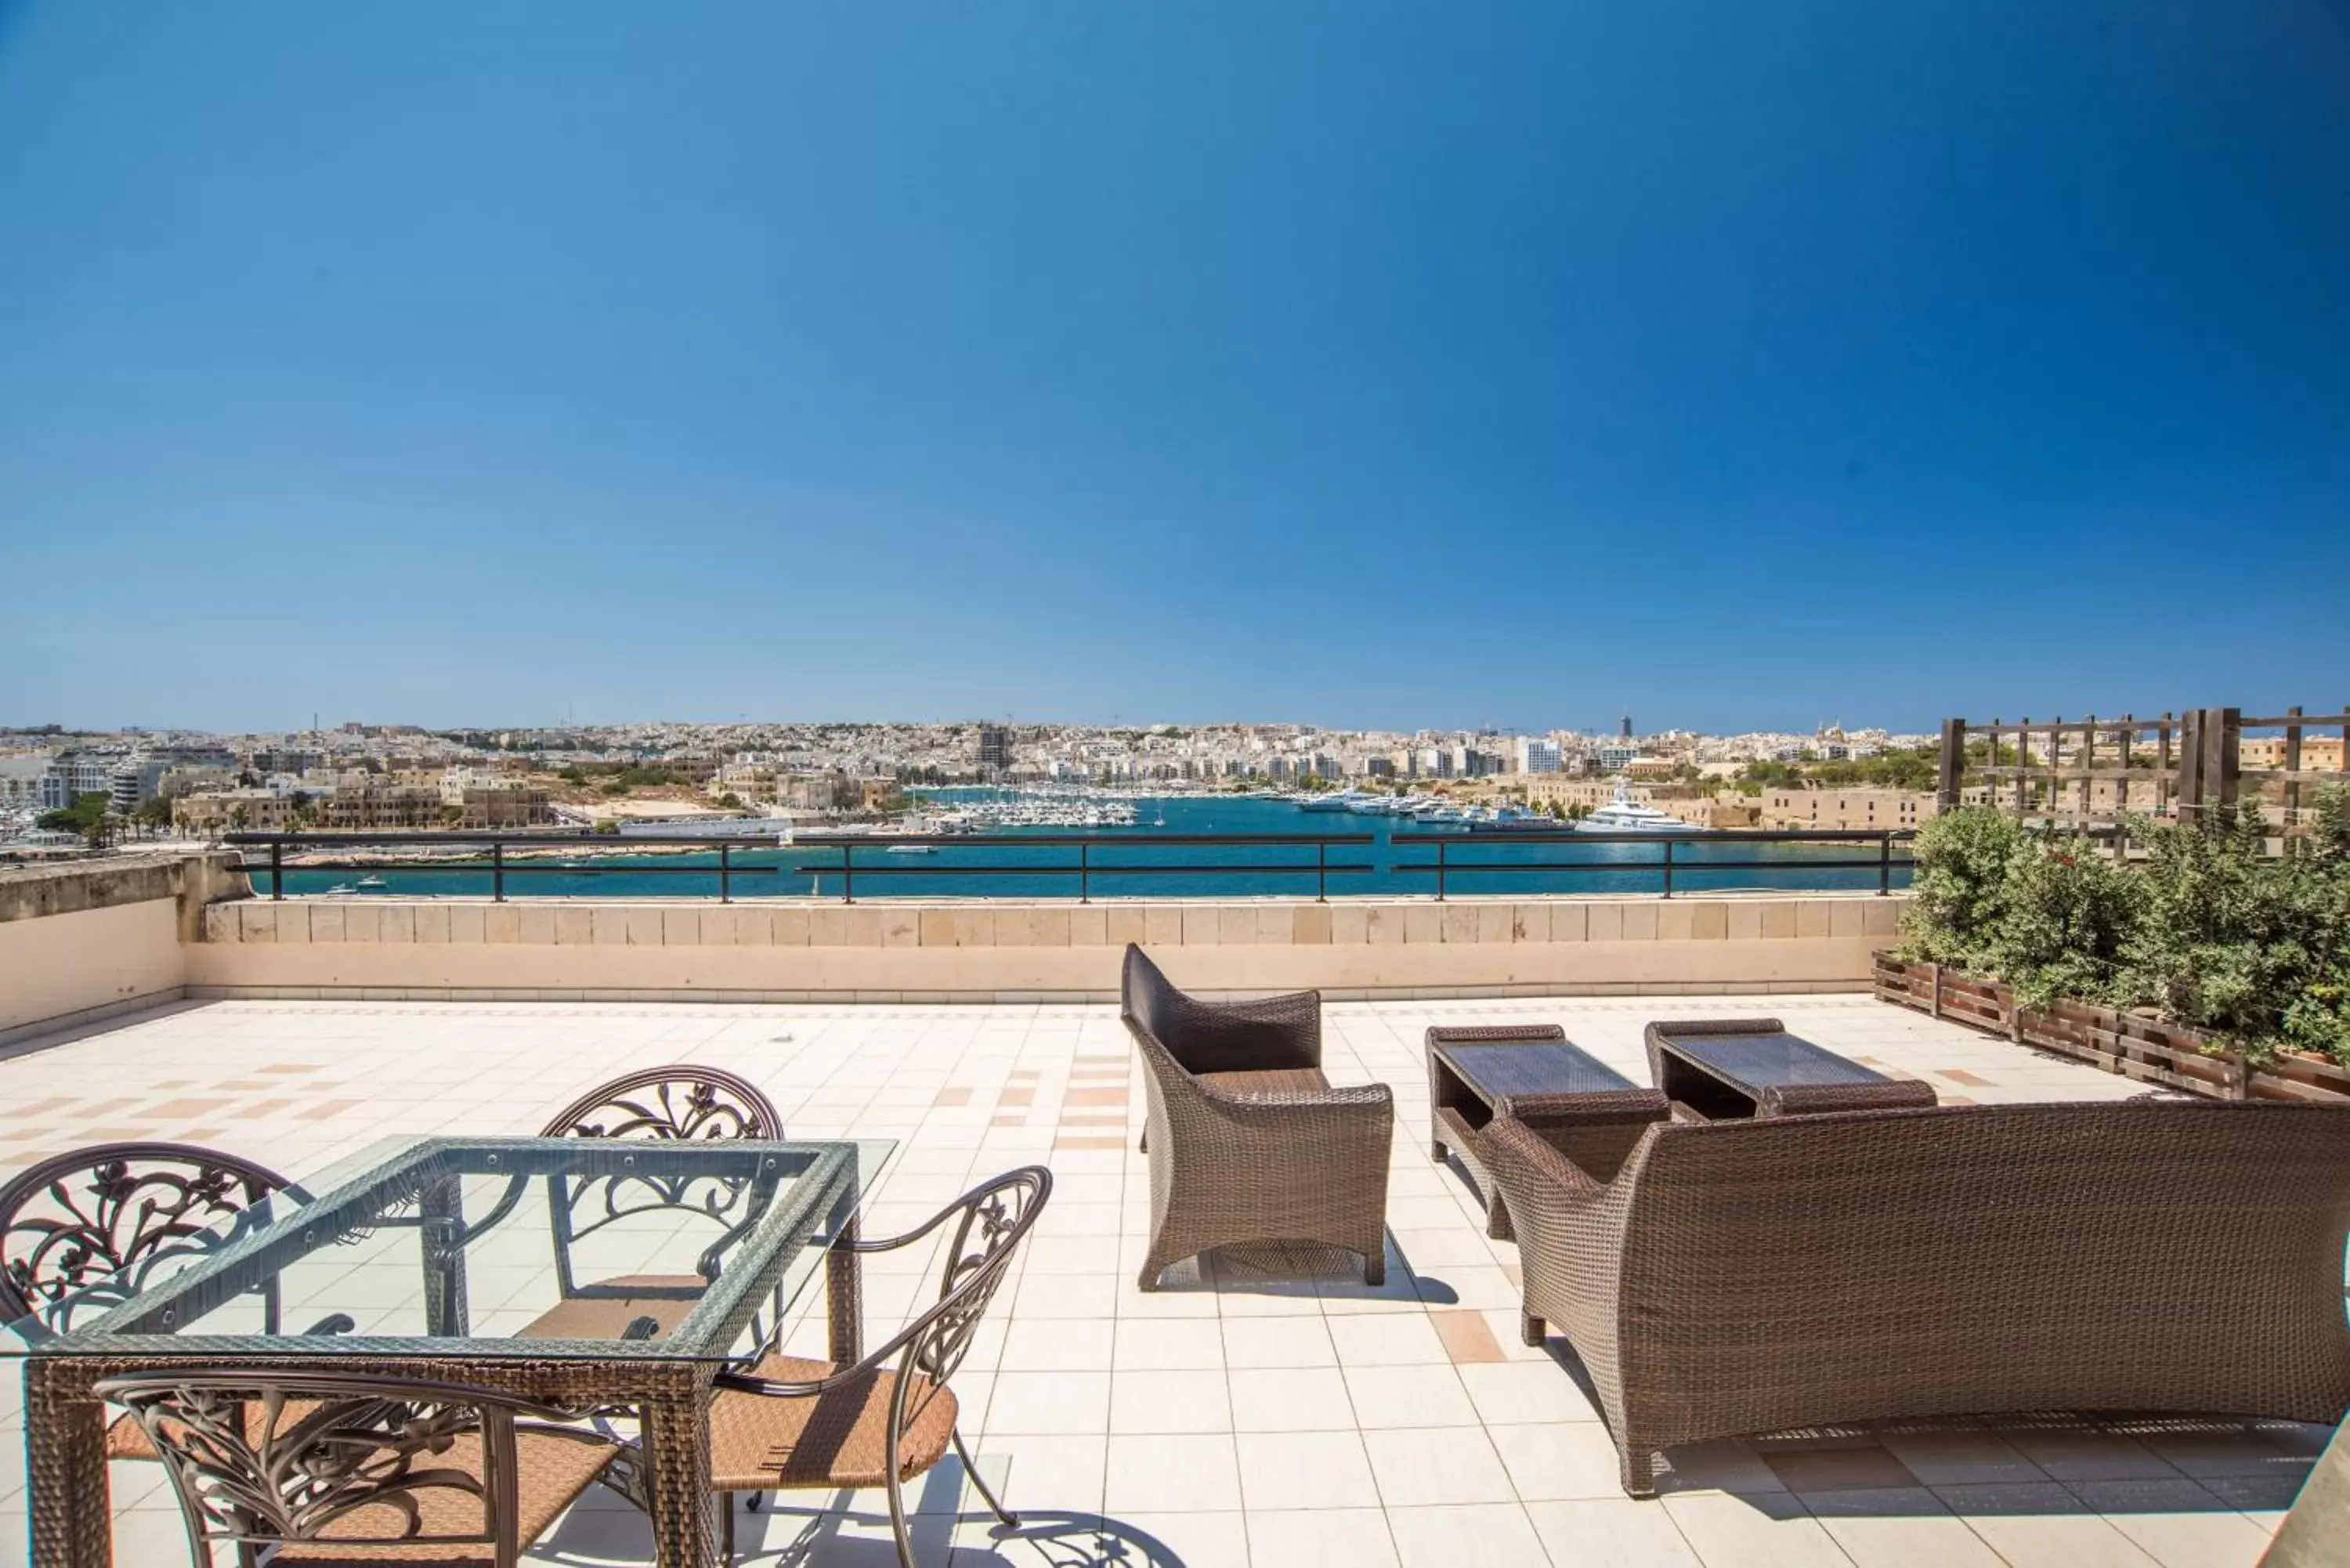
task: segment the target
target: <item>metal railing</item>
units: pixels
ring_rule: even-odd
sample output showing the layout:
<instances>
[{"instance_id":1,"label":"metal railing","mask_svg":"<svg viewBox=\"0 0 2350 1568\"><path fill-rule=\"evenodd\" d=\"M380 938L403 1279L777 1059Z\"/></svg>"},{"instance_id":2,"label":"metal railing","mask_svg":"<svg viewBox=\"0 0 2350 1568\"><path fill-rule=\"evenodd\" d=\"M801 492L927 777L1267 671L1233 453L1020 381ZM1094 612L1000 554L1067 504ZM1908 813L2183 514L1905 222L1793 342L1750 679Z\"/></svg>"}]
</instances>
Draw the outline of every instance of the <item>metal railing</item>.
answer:
<instances>
[{"instance_id":1,"label":"metal railing","mask_svg":"<svg viewBox=\"0 0 2350 1568\"><path fill-rule=\"evenodd\" d=\"M1396 833L1390 841L1398 846L1435 846L1435 860L1392 864L1391 872L1434 876L1436 899L1445 899L1449 877L1466 873L1581 873L1660 870L1665 898L1674 897L1676 870L1685 875L1732 870L1874 870L1878 896L1890 895L1894 871L1913 868L1914 858L1893 857L1894 845L1914 839L1914 830L1782 830L1717 832L1696 830L1679 833L1512 829L1475 834ZM1487 848L1512 844L1638 845L1660 846L1660 860L1644 865L1611 860L1461 861L1450 852L1461 847ZM1864 858L1777 860L1676 859L1676 846L1748 843L1874 844L1877 852Z\"/></svg>"},{"instance_id":2,"label":"metal railing","mask_svg":"<svg viewBox=\"0 0 2350 1568\"><path fill-rule=\"evenodd\" d=\"M786 842L734 836L669 836L635 839L606 833L453 831L441 832L229 833L222 841L234 847L266 849L267 861L244 869L268 875L270 898L283 900L287 873L347 875L403 872L486 875L494 901L505 902L507 877L535 876L666 876L716 878L720 902L731 902L736 878L788 877L840 877L843 901L853 902L859 879L932 877L1076 877L1081 902L1089 902L1095 877L1190 875L1313 877L1316 901L1326 901L1330 876L1375 873L1379 867L1367 861L1333 861L1333 846L1361 847L1376 842L1373 833L1301 834L923 835L799 835ZM1075 857L1035 865L920 866L858 860L858 850L889 851L893 847L1075 850ZM1098 853L1140 846L1235 847L1312 850L1312 858L1278 863L1101 861ZM588 865L511 857L509 846L539 850L592 849L607 855L635 850L650 856L669 848L715 848L717 865ZM487 857L393 860L335 860L288 864L286 857L313 850L384 846L487 846ZM736 852L838 852L838 860L816 864L748 866L733 862Z\"/></svg>"},{"instance_id":3,"label":"metal railing","mask_svg":"<svg viewBox=\"0 0 2350 1568\"><path fill-rule=\"evenodd\" d=\"M1461 875L1659 873L1668 899L1686 878L1727 871L1874 871L1877 895L1890 894L1895 872L1912 869L1914 859L1894 850L1915 836L1909 830L1804 830L1655 833L1513 829L1393 833L1388 841L1396 849L1434 848L1434 858L1378 865L1367 859L1334 859L1331 851L1360 849L1380 842L1377 834L1053 833L941 836L820 834L773 839L719 835L633 839L608 834L533 831L231 833L224 842L239 848L266 850L267 859L244 869L268 878L268 898L283 900L288 873L348 875L397 872L483 876L494 901L506 901L510 877L627 876L714 879L720 902L732 902L737 880L753 877L768 892L781 877L837 877L841 901L854 903L859 885L897 878L1075 878L1079 903L1089 903L1097 877L1189 876L1311 878L1315 902L1327 901L1330 877L1375 874L1434 877L1434 897L1442 901ZM1742 844L1865 846L1863 856L1789 859L1691 857L1678 850ZM1565 845L1586 847L1627 844L1659 850L1654 860L1462 857L1495 848ZM288 862L315 850L385 846L478 849L468 857ZM902 847L1024 853L1032 864L910 864L883 857ZM1136 859L1125 851L1191 848L1295 851L1278 860ZM626 864L582 864L577 854L555 861L509 851L635 853ZM716 863L663 864L660 850L715 850ZM734 857L748 852L785 853L792 864L744 865Z\"/></svg>"}]
</instances>

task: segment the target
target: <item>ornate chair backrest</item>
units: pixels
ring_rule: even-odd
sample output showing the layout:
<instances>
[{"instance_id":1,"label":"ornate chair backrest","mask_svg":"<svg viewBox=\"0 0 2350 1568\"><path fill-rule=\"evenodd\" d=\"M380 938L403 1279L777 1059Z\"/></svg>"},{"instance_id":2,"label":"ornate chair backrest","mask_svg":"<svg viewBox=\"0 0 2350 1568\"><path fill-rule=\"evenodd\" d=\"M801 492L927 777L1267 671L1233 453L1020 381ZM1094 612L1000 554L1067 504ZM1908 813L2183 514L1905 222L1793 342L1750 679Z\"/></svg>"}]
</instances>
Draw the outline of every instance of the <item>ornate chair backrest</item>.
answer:
<instances>
[{"instance_id":1,"label":"ornate chair backrest","mask_svg":"<svg viewBox=\"0 0 2350 1568\"><path fill-rule=\"evenodd\" d=\"M97 1396L127 1407L161 1459L181 1502L195 1563L209 1563L213 1543L231 1543L246 1552L279 1544L332 1540L337 1546L432 1549L480 1548L474 1552L450 1550L452 1559L489 1554L503 1568L519 1557L515 1415L565 1421L570 1414L472 1388L367 1376L201 1368L109 1379L96 1386ZM468 1440L480 1446L478 1464L452 1464L451 1451Z\"/></svg>"},{"instance_id":2,"label":"ornate chair backrest","mask_svg":"<svg viewBox=\"0 0 2350 1568\"><path fill-rule=\"evenodd\" d=\"M264 1167L222 1151L168 1142L125 1142L68 1151L29 1168L0 1189L0 1323L36 1317L51 1331L68 1331L75 1315L98 1316L138 1294L160 1268L213 1249L238 1215L291 1184ZM274 1293L268 1298L266 1332L276 1332Z\"/></svg>"},{"instance_id":3,"label":"ornate chair backrest","mask_svg":"<svg viewBox=\"0 0 2350 1568\"><path fill-rule=\"evenodd\" d=\"M897 1375L889 1413L888 1452L899 1453L903 1432L962 1366L985 1314L1027 1235L1037 1222L1052 1189L1051 1171L1041 1166L1029 1166L1006 1172L974 1188L916 1230L889 1242L863 1243L862 1250L876 1251L909 1244L954 1220L942 1266L939 1299L926 1311L854 1366L836 1373L830 1381L854 1383L891 1370ZM718 1383L760 1390L759 1379L720 1373Z\"/></svg>"},{"instance_id":4,"label":"ornate chair backrest","mask_svg":"<svg viewBox=\"0 0 2350 1568\"><path fill-rule=\"evenodd\" d=\"M689 1063L649 1068L614 1079L586 1093L546 1124L540 1136L677 1141L743 1138L782 1139L783 1119L770 1100L757 1087L723 1070ZM660 1210L706 1216L725 1230L695 1266L705 1279L715 1277L723 1253L743 1216L736 1210L751 1183L705 1176L683 1179L648 1175L624 1178L548 1178L548 1202L560 1288L567 1297L574 1293L571 1243L632 1215Z\"/></svg>"},{"instance_id":5,"label":"ornate chair backrest","mask_svg":"<svg viewBox=\"0 0 2350 1568\"><path fill-rule=\"evenodd\" d=\"M548 1121L541 1137L639 1137L662 1139L725 1138L783 1138L783 1120L769 1098L747 1081L722 1070L688 1063L650 1068L621 1076L588 1091Z\"/></svg>"}]
</instances>

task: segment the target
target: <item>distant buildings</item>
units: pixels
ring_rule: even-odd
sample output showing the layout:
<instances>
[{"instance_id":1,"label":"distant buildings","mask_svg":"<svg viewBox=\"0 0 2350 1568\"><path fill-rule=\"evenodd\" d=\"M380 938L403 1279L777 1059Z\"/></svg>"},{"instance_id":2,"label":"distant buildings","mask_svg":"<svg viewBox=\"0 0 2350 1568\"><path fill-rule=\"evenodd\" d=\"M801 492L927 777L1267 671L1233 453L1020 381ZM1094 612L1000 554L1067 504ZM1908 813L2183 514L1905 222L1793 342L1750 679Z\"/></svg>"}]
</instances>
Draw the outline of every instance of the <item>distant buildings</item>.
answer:
<instances>
[{"instance_id":1,"label":"distant buildings","mask_svg":"<svg viewBox=\"0 0 2350 1568\"><path fill-rule=\"evenodd\" d=\"M977 764L981 774L999 775L1009 771L1012 763L1012 739L1010 728L1003 725L983 723L977 727Z\"/></svg>"}]
</instances>

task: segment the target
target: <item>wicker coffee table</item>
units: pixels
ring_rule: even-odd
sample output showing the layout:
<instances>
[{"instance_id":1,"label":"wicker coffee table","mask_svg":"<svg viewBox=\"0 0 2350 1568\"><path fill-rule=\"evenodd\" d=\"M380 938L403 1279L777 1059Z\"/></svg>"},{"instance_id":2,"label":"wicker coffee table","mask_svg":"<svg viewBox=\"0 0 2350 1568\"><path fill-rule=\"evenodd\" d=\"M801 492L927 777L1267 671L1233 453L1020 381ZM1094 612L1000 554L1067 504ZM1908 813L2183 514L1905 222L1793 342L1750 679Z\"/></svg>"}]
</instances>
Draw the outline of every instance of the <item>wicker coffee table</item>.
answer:
<instances>
[{"instance_id":1,"label":"wicker coffee table","mask_svg":"<svg viewBox=\"0 0 2350 1568\"><path fill-rule=\"evenodd\" d=\"M1733 1119L1937 1105L1933 1088L1921 1081L1894 1079L1786 1032L1777 1019L1658 1022L1648 1025L1646 1037L1654 1079L1680 1119Z\"/></svg>"},{"instance_id":2,"label":"wicker coffee table","mask_svg":"<svg viewBox=\"0 0 2350 1568\"><path fill-rule=\"evenodd\" d=\"M1563 1029L1555 1024L1430 1028L1425 1035L1431 1102L1431 1157L1440 1163L1457 1154L1488 1209L1487 1235L1506 1241L1514 1235L1503 1198L1488 1173L1480 1133L1498 1109L1510 1103L1539 1099L1545 1105L1568 1096L1589 1107L1598 1118L1616 1123L1659 1098L1565 1040ZM1636 1114L1633 1119L1643 1125L1650 1116Z\"/></svg>"}]
</instances>

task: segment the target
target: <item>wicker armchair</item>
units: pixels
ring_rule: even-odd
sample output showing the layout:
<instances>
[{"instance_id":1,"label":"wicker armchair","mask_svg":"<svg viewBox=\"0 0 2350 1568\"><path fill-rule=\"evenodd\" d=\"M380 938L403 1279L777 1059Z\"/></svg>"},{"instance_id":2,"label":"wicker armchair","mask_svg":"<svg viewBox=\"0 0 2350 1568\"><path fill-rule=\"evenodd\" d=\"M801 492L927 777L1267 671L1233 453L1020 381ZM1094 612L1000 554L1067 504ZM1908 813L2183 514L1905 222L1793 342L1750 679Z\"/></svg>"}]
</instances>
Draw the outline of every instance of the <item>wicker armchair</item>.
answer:
<instances>
[{"instance_id":1,"label":"wicker armchair","mask_svg":"<svg viewBox=\"0 0 2350 1568\"><path fill-rule=\"evenodd\" d=\"M1562 1330L1586 1367L1617 1444L1626 1492L1652 1495L1655 1449L1711 1438L1870 1419L2063 1409L2220 1412L2335 1422L2350 1406L2350 1337L2342 1298L2345 1236L2350 1236L2350 1108L2303 1104L2132 1101L1851 1111L1794 1117L1652 1125L1615 1171L1579 1168L1539 1112L1513 1106L1485 1128L1486 1146L1519 1231L1526 1343L1541 1344L1546 1321Z\"/></svg>"},{"instance_id":2,"label":"wicker armchair","mask_svg":"<svg viewBox=\"0 0 2350 1568\"><path fill-rule=\"evenodd\" d=\"M1385 1084L1333 1088L1321 1071L1319 996L1312 992L1225 1003L1202 1002L1176 989L1138 946L1125 951L1121 1012L1148 1071L1147 1133L1151 1199L1150 1243L1138 1283L1154 1291L1165 1267L1214 1247L1264 1241L1301 1241L1336 1246L1361 1254L1367 1284L1384 1280L1384 1211L1394 1117L1393 1093Z\"/></svg>"},{"instance_id":3,"label":"wicker armchair","mask_svg":"<svg viewBox=\"0 0 2350 1568\"><path fill-rule=\"evenodd\" d=\"M707 1180L680 1185L639 1179L548 1178L548 1205L561 1300L518 1333L525 1337L613 1338L631 1334L659 1338L691 1310L723 1264L723 1253L736 1237L731 1229L717 1236L692 1274L629 1274L577 1282L572 1271L573 1244L601 1227L654 1209L675 1210L681 1218L724 1219L712 1201L735 1195L712 1191ZM783 1120L771 1101L752 1084L720 1069L681 1063L640 1070L592 1088L549 1120L539 1136L648 1139L783 1138Z\"/></svg>"},{"instance_id":4,"label":"wicker armchair","mask_svg":"<svg viewBox=\"0 0 2350 1568\"><path fill-rule=\"evenodd\" d=\"M95 1386L99 1397L125 1405L165 1467L181 1503L195 1563L213 1563L215 1543L233 1545L240 1562L280 1564L428 1562L442 1568L475 1563L508 1568L604 1471L619 1449L594 1434L558 1425L569 1413L478 1389L360 1375L327 1376L273 1369L192 1368L110 1379Z\"/></svg>"},{"instance_id":5,"label":"wicker armchair","mask_svg":"<svg viewBox=\"0 0 2350 1568\"><path fill-rule=\"evenodd\" d=\"M973 1485L1003 1524L1018 1525L981 1477L959 1432L957 1401L948 1384L969 1349L981 1320L1051 1194L1052 1175L1043 1167L1025 1167L985 1181L915 1230L896 1238L845 1243L858 1253L884 1252L917 1243L953 1220L937 1302L888 1342L848 1367L770 1353L746 1373L721 1372L710 1414L712 1486L723 1494L766 1490L811 1489L832 1491L881 1484L886 1490L901 1568L915 1565L901 1485L934 1467L951 1445ZM734 1554L733 1511L725 1510L724 1549L729 1564Z\"/></svg>"}]
</instances>

